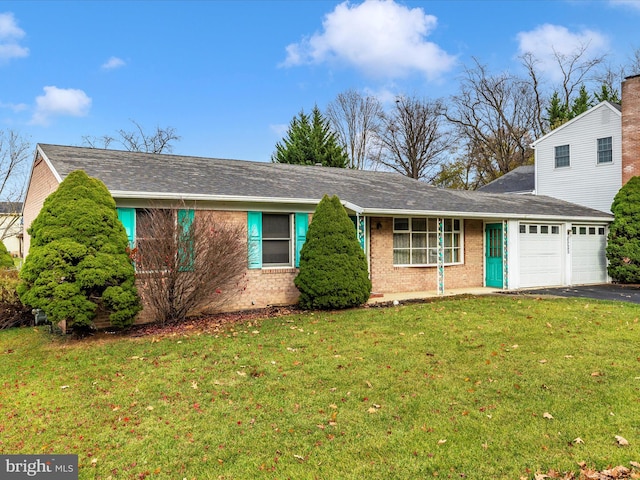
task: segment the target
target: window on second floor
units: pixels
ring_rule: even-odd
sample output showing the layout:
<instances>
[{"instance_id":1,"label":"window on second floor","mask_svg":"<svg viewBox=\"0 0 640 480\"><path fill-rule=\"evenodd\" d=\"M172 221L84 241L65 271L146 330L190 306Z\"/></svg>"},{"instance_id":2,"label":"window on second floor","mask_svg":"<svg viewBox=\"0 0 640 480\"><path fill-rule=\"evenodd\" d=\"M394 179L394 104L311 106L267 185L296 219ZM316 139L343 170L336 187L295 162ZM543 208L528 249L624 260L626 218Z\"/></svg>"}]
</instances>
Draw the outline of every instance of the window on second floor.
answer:
<instances>
[{"instance_id":1,"label":"window on second floor","mask_svg":"<svg viewBox=\"0 0 640 480\"><path fill-rule=\"evenodd\" d=\"M606 137L597 139L597 164L603 164L612 163L613 159L612 154L612 137Z\"/></svg>"},{"instance_id":2,"label":"window on second floor","mask_svg":"<svg viewBox=\"0 0 640 480\"><path fill-rule=\"evenodd\" d=\"M557 168L570 166L570 146L568 145L555 146L555 167Z\"/></svg>"}]
</instances>

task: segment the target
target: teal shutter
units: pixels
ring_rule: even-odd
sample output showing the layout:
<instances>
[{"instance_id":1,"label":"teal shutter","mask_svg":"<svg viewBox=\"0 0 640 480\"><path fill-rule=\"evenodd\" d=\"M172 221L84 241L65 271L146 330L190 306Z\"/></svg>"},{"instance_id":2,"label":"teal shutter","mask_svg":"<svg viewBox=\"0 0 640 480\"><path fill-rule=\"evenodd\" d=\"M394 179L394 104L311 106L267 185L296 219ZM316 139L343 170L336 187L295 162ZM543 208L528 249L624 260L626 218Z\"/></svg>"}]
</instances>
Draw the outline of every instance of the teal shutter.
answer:
<instances>
[{"instance_id":1,"label":"teal shutter","mask_svg":"<svg viewBox=\"0 0 640 480\"><path fill-rule=\"evenodd\" d=\"M177 218L179 227L180 240L178 245L179 265L180 271L193 271L194 267L195 259L194 242L192 228L195 214L195 210L189 210L179 209Z\"/></svg>"},{"instance_id":2,"label":"teal shutter","mask_svg":"<svg viewBox=\"0 0 640 480\"><path fill-rule=\"evenodd\" d=\"M300 263L300 253L303 246L306 240L306 236L308 228L308 213L295 213L295 233L296 231L295 240L295 267L299 267Z\"/></svg>"},{"instance_id":3,"label":"teal shutter","mask_svg":"<svg viewBox=\"0 0 640 480\"><path fill-rule=\"evenodd\" d=\"M125 208L117 207L117 213L118 217L125 229L128 239L130 248L133 249L135 245L135 223L136 213L135 208Z\"/></svg>"},{"instance_id":4,"label":"teal shutter","mask_svg":"<svg viewBox=\"0 0 640 480\"><path fill-rule=\"evenodd\" d=\"M262 212L247 212L248 242L248 267L251 269L257 269L262 268Z\"/></svg>"}]
</instances>

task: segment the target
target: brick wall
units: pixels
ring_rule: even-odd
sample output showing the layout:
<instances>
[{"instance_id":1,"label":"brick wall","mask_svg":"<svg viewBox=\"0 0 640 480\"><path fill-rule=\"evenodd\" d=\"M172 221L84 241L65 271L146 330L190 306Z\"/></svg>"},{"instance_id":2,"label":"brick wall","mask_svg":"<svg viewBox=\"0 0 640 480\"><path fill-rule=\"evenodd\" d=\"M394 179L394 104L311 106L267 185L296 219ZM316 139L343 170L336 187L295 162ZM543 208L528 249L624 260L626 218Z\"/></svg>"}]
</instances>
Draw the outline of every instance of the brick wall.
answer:
<instances>
[{"instance_id":1,"label":"brick wall","mask_svg":"<svg viewBox=\"0 0 640 480\"><path fill-rule=\"evenodd\" d=\"M30 245L30 237L27 232L27 230L40 211L46 198L57 189L59 183L46 163L39 154L35 161L27 193L25 199L23 215L23 227L24 241L23 245L24 255L26 257L28 253Z\"/></svg>"},{"instance_id":2,"label":"brick wall","mask_svg":"<svg viewBox=\"0 0 640 480\"><path fill-rule=\"evenodd\" d=\"M394 267L393 262L393 218L372 218L370 223L372 227L370 247L371 253L371 276L374 293L393 293L427 291L437 291L437 267ZM450 289L483 286L483 222L479 220L464 220L464 264L445 267L445 290Z\"/></svg>"},{"instance_id":3,"label":"brick wall","mask_svg":"<svg viewBox=\"0 0 640 480\"><path fill-rule=\"evenodd\" d=\"M217 307L217 311L230 311L246 309L262 308L272 305L290 305L297 302L299 293L293 282L298 270L294 268L247 269L242 283L238 288L238 293L224 304ZM226 221L232 224L240 226L242 230L243 248L247 252L247 212L227 212L217 211L215 212L197 212L201 215L206 214L213 215L216 219Z\"/></svg>"},{"instance_id":4,"label":"brick wall","mask_svg":"<svg viewBox=\"0 0 640 480\"><path fill-rule=\"evenodd\" d=\"M622 82L622 184L624 185L628 180L634 176L640 175L640 75L628 77Z\"/></svg>"}]
</instances>

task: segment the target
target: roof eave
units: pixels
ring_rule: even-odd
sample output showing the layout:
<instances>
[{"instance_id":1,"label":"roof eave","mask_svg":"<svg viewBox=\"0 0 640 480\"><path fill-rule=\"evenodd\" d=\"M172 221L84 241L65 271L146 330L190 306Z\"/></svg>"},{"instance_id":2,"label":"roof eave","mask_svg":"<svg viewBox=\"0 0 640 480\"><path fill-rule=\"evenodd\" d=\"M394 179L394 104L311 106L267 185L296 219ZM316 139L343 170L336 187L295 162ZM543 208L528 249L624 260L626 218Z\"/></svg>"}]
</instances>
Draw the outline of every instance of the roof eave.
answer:
<instances>
[{"instance_id":1,"label":"roof eave","mask_svg":"<svg viewBox=\"0 0 640 480\"><path fill-rule=\"evenodd\" d=\"M602 216L572 216L552 215L530 214L508 213L493 212L491 213L478 212L415 210L401 209L364 209L362 213L366 215L389 216L399 215L410 216L426 215L440 217L455 217L471 219L489 219L512 220L544 220L562 222L572 221L577 222L612 222L614 217L603 212Z\"/></svg>"},{"instance_id":2,"label":"roof eave","mask_svg":"<svg viewBox=\"0 0 640 480\"><path fill-rule=\"evenodd\" d=\"M320 203L321 199L307 198L267 197L260 197L233 195L217 195L195 194L156 192L125 191L119 190L111 190L110 193L114 198L129 199L166 200L197 201L220 202L264 203L287 204L316 205ZM363 211L362 207L347 201L341 201L344 207L359 214Z\"/></svg>"},{"instance_id":3,"label":"roof eave","mask_svg":"<svg viewBox=\"0 0 640 480\"><path fill-rule=\"evenodd\" d=\"M569 126L578 121L583 117L591 113L597 109L607 107L621 118L621 112L613 106L609 101L603 101L598 104L574 118L554 129L530 144L531 149L532 147L534 150L538 143L553 135Z\"/></svg>"}]
</instances>

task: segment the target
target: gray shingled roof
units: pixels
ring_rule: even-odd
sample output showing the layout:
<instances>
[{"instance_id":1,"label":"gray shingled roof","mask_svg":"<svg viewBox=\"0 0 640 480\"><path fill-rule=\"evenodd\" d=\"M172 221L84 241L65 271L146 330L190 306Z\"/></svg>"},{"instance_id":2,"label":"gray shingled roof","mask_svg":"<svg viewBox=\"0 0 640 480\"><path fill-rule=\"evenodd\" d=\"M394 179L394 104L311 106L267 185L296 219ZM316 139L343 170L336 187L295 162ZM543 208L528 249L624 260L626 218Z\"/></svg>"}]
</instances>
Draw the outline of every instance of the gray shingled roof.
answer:
<instances>
[{"instance_id":1,"label":"gray shingled roof","mask_svg":"<svg viewBox=\"0 0 640 480\"><path fill-rule=\"evenodd\" d=\"M355 205L365 214L446 214L493 218L553 218L610 220L611 216L598 211L547 197L524 195L502 195L440 189L395 173L269 163L121 151L40 144L38 147L61 180L74 170L83 170L89 175L103 181L116 199L136 198L180 198L211 200L239 200L264 202L289 200L293 203L307 203L320 200L325 194L336 195L343 201Z\"/></svg>"},{"instance_id":2,"label":"gray shingled roof","mask_svg":"<svg viewBox=\"0 0 640 480\"><path fill-rule=\"evenodd\" d=\"M487 184L479 188L478 190L485 193L532 193L535 189L535 167L532 165L518 167L511 171Z\"/></svg>"}]
</instances>

